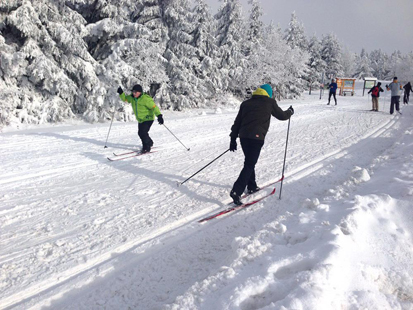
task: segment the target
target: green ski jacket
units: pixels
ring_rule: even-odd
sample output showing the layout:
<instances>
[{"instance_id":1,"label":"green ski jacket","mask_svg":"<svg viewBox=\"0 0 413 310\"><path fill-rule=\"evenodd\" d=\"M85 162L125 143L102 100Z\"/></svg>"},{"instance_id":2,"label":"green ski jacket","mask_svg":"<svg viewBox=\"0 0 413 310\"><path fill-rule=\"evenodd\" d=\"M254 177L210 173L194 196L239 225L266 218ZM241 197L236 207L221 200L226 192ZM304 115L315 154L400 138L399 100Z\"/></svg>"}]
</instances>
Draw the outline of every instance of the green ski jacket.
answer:
<instances>
[{"instance_id":1,"label":"green ski jacket","mask_svg":"<svg viewBox=\"0 0 413 310\"><path fill-rule=\"evenodd\" d=\"M134 113L138 122L142 123L146 121L153 121L156 117L160 115L161 113L159 109L154 102L153 98L147 94L143 93L137 98L135 98L131 95L125 95L125 92L119 95L122 101L126 102L131 103Z\"/></svg>"}]
</instances>

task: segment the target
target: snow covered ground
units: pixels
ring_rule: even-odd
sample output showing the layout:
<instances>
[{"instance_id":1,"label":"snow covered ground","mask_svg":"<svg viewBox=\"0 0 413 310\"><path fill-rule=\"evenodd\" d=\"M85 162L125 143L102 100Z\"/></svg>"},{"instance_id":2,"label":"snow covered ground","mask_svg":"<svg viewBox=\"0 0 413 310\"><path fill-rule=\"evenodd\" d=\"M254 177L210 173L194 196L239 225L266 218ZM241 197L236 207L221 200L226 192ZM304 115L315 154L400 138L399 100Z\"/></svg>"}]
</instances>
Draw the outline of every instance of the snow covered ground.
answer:
<instances>
[{"instance_id":1,"label":"snow covered ground","mask_svg":"<svg viewBox=\"0 0 413 310\"><path fill-rule=\"evenodd\" d=\"M106 157L117 151L133 149L139 145L136 123L114 123L109 139L108 148L104 149L109 124L46 127L7 132L0 135L0 309L351 309L413 309L413 107L403 106L403 115L389 115L389 96L381 97L380 112L370 112L371 104L367 97L355 96L339 97L339 106L328 106L315 94L293 103L296 113L291 119L285 178L280 200L280 183L276 184L276 194L249 208L200 224L196 221L223 208L230 201L228 194L243 165L243 152L228 153L182 186L177 185L226 150L230 144L228 134L238 109L216 111L179 113L165 112L165 125L192 150L188 151L162 126L154 124L151 130L157 153L110 163ZM281 178L288 122L273 120L257 168L258 185L263 185ZM285 110L292 102L281 102L280 106ZM255 195L264 195L270 188Z\"/></svg>"}]
</instances>

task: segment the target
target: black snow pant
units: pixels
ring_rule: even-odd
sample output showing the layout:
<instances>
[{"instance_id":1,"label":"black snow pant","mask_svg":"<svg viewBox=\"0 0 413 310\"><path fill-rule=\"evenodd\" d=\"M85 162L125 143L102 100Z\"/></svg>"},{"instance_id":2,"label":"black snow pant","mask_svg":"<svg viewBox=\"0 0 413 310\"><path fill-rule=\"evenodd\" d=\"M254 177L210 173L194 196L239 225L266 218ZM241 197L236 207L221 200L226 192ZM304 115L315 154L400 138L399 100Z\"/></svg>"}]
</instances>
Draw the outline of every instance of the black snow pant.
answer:
<instances>
[{"instance_id":1,"label":"black snow pant","mask_svg":"<svg viewBox=\"0 0 413 310\"><path fill-rule=\"evenodd\" d=\"M248 189L255 189L257 186L255 176L255 166L259 158L260 153L261 149L264 144L264 140L260 140L241 138L240 140L242 148L245 158L244 162L244 166L238 178L234 184L232 189L237 195L241 196L244 192L246 185Z\"/></svg>"},{"instance_id":2,"label":"black snow pant","mask_svg":"<svg viewBox=\"0 0 413 310\"><path fill-rule=\"evenodd\" d=\"M394 112L394 106L398 112L399 110L399 108L400 96L392 96L391 99L390 110L390 114L393 114Z\"/></svg>"},{"instance_id":3,"label":"black snow pant","mask_svg":"<svg viewBox=\"0 0 413 310\"><path fill-rule=\"evenodd\" d=\"M336 92L329 92L328 105L330 102L331 96L333 96L335 101L336 106L337 105Z\"/></svg>"},{"instance_id":4,"label":"black snow pant","mask_svg":"<svg viewBox=\"0 0 413 310\"><path fill-rule=\"evenodd\" d=\"M147 149L153 146L153 141L150 137L149 135L149 131L154 121L146 121L138 124L138 134L142 142L142 145L143 149Z\"/></svg>"},{"instance_id":5,"label":"black snow pant","mask_svg":"<svg viewBox=\"0 0 413 310\"><path fill-rule=\"evenodd\" d=\"M410 91L408 92L405 91L404 96L404 104L408 104L409 100Z\"/></svg>"}]
</instances>

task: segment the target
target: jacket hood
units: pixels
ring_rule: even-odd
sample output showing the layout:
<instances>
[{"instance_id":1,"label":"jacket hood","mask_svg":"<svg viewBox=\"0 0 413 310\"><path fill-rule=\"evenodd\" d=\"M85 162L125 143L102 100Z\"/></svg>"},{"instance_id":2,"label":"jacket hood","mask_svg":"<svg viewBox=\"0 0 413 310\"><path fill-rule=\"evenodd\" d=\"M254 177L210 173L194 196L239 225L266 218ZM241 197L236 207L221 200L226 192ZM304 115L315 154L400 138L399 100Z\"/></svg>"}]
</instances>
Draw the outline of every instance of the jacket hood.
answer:
<instances>
[{"instance_id":1,"label":"jacket hood","mask_svg":"<svg viewBox=\"0 0 413 310\"><path fill-rule=\"evenodd\" d=\"M252 95L259 95L263 96L270 97L268 93L264 89L260 88L257 88L253 93Z\"/></svg>"}]
</instances>

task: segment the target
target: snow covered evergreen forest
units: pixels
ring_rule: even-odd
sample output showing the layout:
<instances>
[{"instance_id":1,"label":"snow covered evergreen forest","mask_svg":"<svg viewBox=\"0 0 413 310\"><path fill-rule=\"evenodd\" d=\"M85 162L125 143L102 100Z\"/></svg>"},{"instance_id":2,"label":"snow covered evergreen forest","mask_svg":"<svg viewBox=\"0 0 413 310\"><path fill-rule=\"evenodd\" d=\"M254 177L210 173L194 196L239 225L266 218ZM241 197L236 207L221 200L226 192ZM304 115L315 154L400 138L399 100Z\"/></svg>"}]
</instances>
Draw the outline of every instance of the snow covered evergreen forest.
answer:
<instances>
[{"instance_id":1,"label":"snow covered evergreen forest","mask_svg":"<svg viewBox=\"0 0 413 310\"><path fill-rule=\"evenodd\" d=\"M74 0L61 1L51 0L4 0L0 4L0 127L24 123L35 124L61 121L72 118L80 118L90 122L100 122L113 118L126 121L133 119L132 109L123 110L116 91L119 84L126 90L138 83L153 96L162 109L180 110L199 107L211 107L221 103L215 99L230 95L243 98L246 88L253 87L265 82L275 86L278 98L299 98L303 91L319 86L321 73L325 72L327 76L374 76L380 79L389 79L397 72L400 80L407 80L413 76L413 53L406 54L396 51L389 55L378 49L368 53L363 49L360 54L351 51L332 33L306 38L304 26L293 12L288 29L283 30L275 23L266 26L261 20L263 13L259 0L249 0L249 8L243 8L238 0L224 0L218 12L213 15L204 0Z\"/></svg>"}]
</instances>

